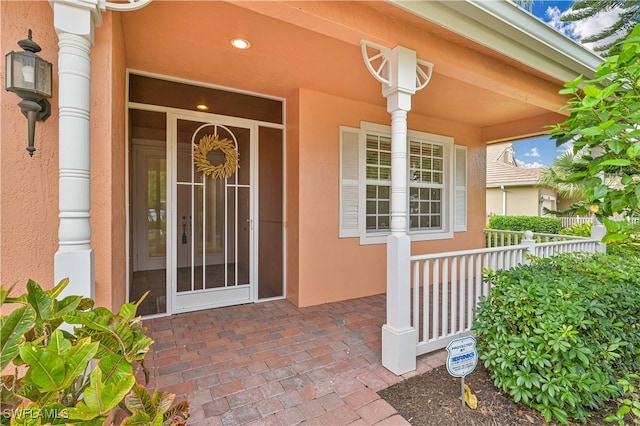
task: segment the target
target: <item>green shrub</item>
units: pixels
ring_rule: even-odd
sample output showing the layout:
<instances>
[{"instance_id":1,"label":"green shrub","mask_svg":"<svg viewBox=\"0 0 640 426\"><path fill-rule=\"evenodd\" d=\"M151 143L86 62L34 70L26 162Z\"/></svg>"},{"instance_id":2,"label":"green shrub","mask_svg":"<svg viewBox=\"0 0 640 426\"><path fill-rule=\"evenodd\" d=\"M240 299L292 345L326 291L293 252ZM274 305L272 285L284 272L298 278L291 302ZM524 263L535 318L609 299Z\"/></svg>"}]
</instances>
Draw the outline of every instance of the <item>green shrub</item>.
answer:
<instances>
[{"instance_id":1,"label":"green shrub","mask_svg":"<svg viewBox=\"0 0 640 426\"><path fill-rule=\"evenodd\" d=\"M640 371L640 262L609 255L566 255L534 260L531 265L487 274L487 278L492 286L492 294L480 301L473 329L477 336L480 357L494 378L495 385L520 401L541 412L547 421L554 419L566 425L570 418L585 422L589 419L589 409L600 409L605 402L622 395L623 391L617 380L628 380L630 374Z\"/></svg>"},{"instance_id":2,"label":"green shrub","mask_svg":"<svg viewBox=\"0 0 640 426\"><path fill-rule=\"evenodd\" d=\"M488 226L489 229L517 231L524 231L529 230L533 232L555 234L559 232L562 227L561 219L557 218L552 218L533 216L497 216L497 215L490 218Z\"/></svg>"},{"instance_id":3,"label":"green shrub","mask_svg":"<svg viewBox=\"0 0 640 426\"><path fill-rule=\"evenodd\" d=\"M11 290L0 286L0 308L6 309L4 305L12 304L16 308L7 315L0 315L0 370L7 373L0 376L1 425L75 424L79 426L101 426L118 408L127 410L130 415L123 419L122 425L183 425L189 416L189 405L186 400L171 406L176 395L160 391L150 395L145 387L136 383L136 372L154 340L146 336L146 329L136 315L137 303L125 303L117 314L102 307L95 307L92 299L79 296L60 297L68 282L66 278L51 290L45 290L35 282L29 279L26 293L16 297L11 296Z\"/></svg>"},{"instance_id":4,"label":"green shrub","mask_svg":"<svg viewBox=\"0 0 640 426\"><path fill-rule=\"evenodd\" d=\"M592 222L588 222L586 223L577 223L569 226L560 230L558 234L566 235L586 237L591 237Z\"/></svg>"},{"instance_id":5,"label":"green shrub","mask_svg":"<svg viewBox=\"0 0 640 426\"><path fill-rule=\"evenodd\" d=\"M636 242L624 241L626 242L615 242L607 244L607 253L613 256L625 257L629 259L634 259L635 262L640 256L640 243Z\"/></svg>"},{"instance_id":6,"label":"green shrub","mask_svg":"<svg viewBox=\"0 0 640 426\"><path fill-rule=\"evenodd\" d=\"M624 221L617 221L605 220L608 232L604 239L607 243L607 252L613 255L628 257L632 261L637 262L637 259L640 254L640 224L631 224Z\"/></svg>"}]
</instances>

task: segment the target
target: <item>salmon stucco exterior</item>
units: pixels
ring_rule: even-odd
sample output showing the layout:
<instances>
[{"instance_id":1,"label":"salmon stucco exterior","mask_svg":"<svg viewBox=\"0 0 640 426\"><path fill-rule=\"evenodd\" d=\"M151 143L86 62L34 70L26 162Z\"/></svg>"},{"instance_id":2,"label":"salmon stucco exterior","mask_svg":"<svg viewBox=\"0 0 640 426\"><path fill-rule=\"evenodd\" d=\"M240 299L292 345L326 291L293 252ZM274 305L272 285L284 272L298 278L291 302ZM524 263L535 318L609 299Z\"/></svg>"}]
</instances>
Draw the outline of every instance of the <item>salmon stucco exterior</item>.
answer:
<instances>
[{"instance_id":1,"label":"salmon stucco exterior","mask_svg":"<svg viewBox=\"0 0 640 426\"><path fill-rule=\"evenodd\" d=\"M27 126L14 93L1 93L0 194L0 281L23 291L28 278L49 286L61 278L70 277L70 290L96 297L97 304L114 309L150 290L140 313L153 316L283 297L301 307L388 292L388 304L402 296L409 256L484 247L486 145L543 133L544 126L563 121L565 98L557 94L564 81L593 72L601 59L509 2L371 1L346 2L232 1L151 1L53 0L49 2L0 1L0 44L5 55L32 29L42 57L54 64L52 117L36 125L36 153L31 159L25 151ZM231 161L223 146L240 156L230 175L211 177L194 165L194 148L201 147L211 168ZM249 48L236 49L231 39L246 39ZM205 147L208 137L227 144ZM391 332L401 336L402 319ZM389 324L397 312L388 307Z\"/></svg>"}]
</instances>

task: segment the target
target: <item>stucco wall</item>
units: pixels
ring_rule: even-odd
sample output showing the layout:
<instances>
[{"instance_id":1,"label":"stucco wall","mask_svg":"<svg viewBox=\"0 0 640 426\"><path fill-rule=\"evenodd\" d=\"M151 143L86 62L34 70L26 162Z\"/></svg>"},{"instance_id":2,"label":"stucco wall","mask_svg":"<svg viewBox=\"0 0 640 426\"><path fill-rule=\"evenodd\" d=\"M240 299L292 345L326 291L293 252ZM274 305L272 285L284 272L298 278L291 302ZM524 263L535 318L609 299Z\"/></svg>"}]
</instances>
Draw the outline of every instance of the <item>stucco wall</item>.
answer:
<instances>
[{"instance_id":1,"label":"stucco wall","mask_svg":"<svg viewBox=\"0 0 640 426\"><path fill-rule=\"evenodd\" d=\"M486 209L487 223L490 216L495 215L503 215L507 213L504 210L503 191L499 188L486 188Z\"/></svg>"},{"instance_id":2,"label":"stucco wall","mask_svg":"<svg viewBox=\"0 0 640 426\"><path fill-rule=\"evenodd\" d=\"M126 225L125 194L125 53L120 13L107 12L103 16L103 23L96 31L96 42L92 51L91 158L91 213L92 243L96 256L96 304L117 310L126 298L125 223Z\"/></svg>"},{"instance_id":3,"label":"stucco wall","mask_svg":"<svg viewBox=\"0 0 640 426\"><path fill-rule=\"evenodd\" d=\"M540 195L539 188L531 186L505 186L506 196L506 215L514 215L539 216L539 205L538 203ZM487 215L494 214L503 215L503 196L501 188L487 188Z\"/></svg>"},{"instance_id":4,"label":"stucco wall","mask_svg":"<svg viewBox=\"0 0 640 426\"><path fill-rule=\"evenodd\" d=\"M49 289L53 286L53 257L57 247L58 207L58 118L57 37L51 24L53 17L52 9L48 2L32 2L0 1L0 45L3 56L12 50L21 51L16 41L27 38L28 28L33 29L33 38L43 49L38 55L53 63L53 81L52 114L47 121L36 123L35 143L36 151L33 157L29 157L27 150L27 121L17 105L20 99L17 95L5 91L4 64L0 79L0 160L0 283L6 287L16 284L13 295L25 291L27 279L33 279Z\"/></svg>"},{"instance_id":5,"label":"stucco wall","mask_svg":"<svg viewBox=\"0 0 640 426\"><path fill-rule=\"evenodd\" d=\"M53 12L48 2L0 2L0 44L3 53L20 49L15 42L26 37L28 28L33 29L33 38L42 48L41 57L53 63L53 80L52 115L47 121L36 125L36 151L32 159L25 150L27 141L27 122L17 106L19 99L15 94L1 90L0 178L0 281L5 286L16 284L15 294L25 290L27 279L33 279L48 288L53 286L54 255L57 249L58 211L58 115L57 38L53 25ZM125 81L124 47L120 19L117 14L105 13L102 27L96 30L96 43L92 51L91 147L92 151L91 174L92 245L96 253L96 301L100 305L116 309L125 301L125 278L124 255L125 250L124 139L124 103ZM4 72L1 83L4 88Z\"/></svg>"},{"instance_id":6,"label":"stucco wall","mask_svg":"<svg viewBox=\"0 0 640 426\"><path fill-rule=\"evenodd\" d=\"M299 92L297 91L287 96L285 146L285 201L285 239L285 264L286 298L298 306L299 293L298 289L299 279L299 194L299 127L300 123L299 116Z\"/></svg>"},{"instance_id":7,"label":"stucco wall","mask_svg":"<svg viewBox=\"0 0 640 426\"><path fill-rule=\"evenodd\" d=\"M386 244L361 245L358 238L338 238L339 198L339 125L359 127L361 120L389 125L390 117L385 108L306 90L300 90L299 107L299 161L298 170L300 175L299 214L299 272L297 280L299 306L304 306L380 293L386 290ZM468 201L469 231L464 233L456 233L455 239L426 241L413 244L412 253L428 253L482 247L482 239L484 196L483 177L485 173L484 145L480 141L480 131L475 128L409 113L409 127L416 130L453 136L457 144L469 146L469 194Z\"/></svg>"}]
</instances>

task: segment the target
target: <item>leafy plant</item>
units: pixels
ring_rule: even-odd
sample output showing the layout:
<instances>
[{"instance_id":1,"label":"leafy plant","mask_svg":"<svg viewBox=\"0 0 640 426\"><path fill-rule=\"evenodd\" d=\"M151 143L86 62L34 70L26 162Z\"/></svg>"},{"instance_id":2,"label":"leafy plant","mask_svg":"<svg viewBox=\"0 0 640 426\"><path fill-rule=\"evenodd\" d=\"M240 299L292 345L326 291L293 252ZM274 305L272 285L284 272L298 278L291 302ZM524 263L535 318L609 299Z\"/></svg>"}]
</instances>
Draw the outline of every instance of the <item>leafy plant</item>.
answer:
<instances>
[{"instance_id":1,"label":"leafy plant","mask_svg":"<svg viewBox=\"0 0 640 426\"><path fill-rule=\"evenodd\" d=\"M492 289L490 295L480 301L473 329L477 337L480 357L494 378L495 385L511 395L516 402L520 401L541 412L547 422L553 419L567 425L570 418L586 422L591 410L601 408L605 402L622 396L624 392L618 380L629 380L629 373L640 371L640 332L640 263L632 259L607 255L564 255L534 260L531 265L495 272L488 272L486 278Z\"/></svg>"},{"instance_id":2,"label":"leafy plant","mask_svg":"<svg viewBox=\"0 0 640 426\"><path fill-rule=\"evenodd\" d=\"M611 422L617 422L619 426L625 426L625 417L630 413L635 417L640 418L640 394L636 393L636 388L632 380L638 380L640 377L638 374L629 374L629 379L622 379L618 380L618 384L622 387L625 398L620 400L620 405L615 415L607 416L604 421Z\"/></svg>"},{"instance_id":3,"label":"leafy plant","mask_svg":"<svg viewBox=\"0 0 640 426\"><path fill-rule=\"evenodd\" d=\"M10 297L11 289L0 288L0 307L11 303L19 306L9 314L0 318L0 369L14 372L1 377L0 399L3 408L0 418L0 424L7 425L73 424L80 425L101 425L117 406L125 407L123 400L132 390L140 394L142 386L136 384L135 374L143 365L143 360L153 341L145 335L146 329L135 315L139 303L126 303L116 314L103 307L94 308L93 300L79 296L67 296L59 301L59 296L68 283L65 279L51 290L44 290L35 282L29 279L26 293L16 297ZM188 416L188 403L179 403L175 418L182 417L182 423L176 421L166 424L182 424ZM158 413L167 413L166 395L162 405L155 406Z\"/></svg>"},{"instance_id":4,"label":"leafy plant","mask_svg":"<svg viewBox=\"0 0 640 426\"><path fill-rule=\"evenodd\" d=\"M133 388L130 394L126 397L125 402L126 406L133 414L122 422L122 426L140 425L165 426L180 424L185 420L183 412L188 411L188 404L183 401L170 408L176 396L167 392L155 391L152 397L147 389L143 386L137 384Z\"/></svg>"},{"instance_id":5,"label":"leafy plant","mask_svg":"<svg viewBox=\"0 0 640 426\"><path fill-rule=\"evenodd\" d=\"M559 146L571 140L575 154L582 151L590 157L587 169L568 176L568 181L579 181L584 183L584 198L575 204L577 214L594 213L606 225L605 219L615 215L638 216L640 211L640 65L637 59L640 52L640 25L636 25L628 37L616 46L620 48L615 55L608 56L598 68L593 79L585 79L582 75L566 83L560 93L571 96L566 106L570 109L570 115L565 121L553 127L550 134ZM608 233L615 233L616 229L608 229Z\"/></svg>"},{"instance_id":6,"label":"leafy plant","mask_svg":"<svg viewBox=\"0 0 640 426\"><path fill-rule=\"evenodd\" d=\"M593 225L590 221L586 223L577 223L569 226L560 230L558 234L586 237L591 237L591 230Z\"/></svg>"},{"instance_id":7,"label":"leafy plant","mask_svg":"<svg viewBox=\"0 0 640 426\"><path fill-rule=\"evenodd\" d=\"M611 234L605 240L607 243L607 252L612 255L626 257L630 259L638 258L640 255L640 225L631 225L627 223L618 224L610 221L609 228L616 230L617 234ZM584 223L582 224L575 224L562 229L559 234L569 235L589 237L591 234L592 223ZM617 240L611 237L616 235ZM625 230L621 229L624 225Z\"/></svg>"},{"instance_id":8,"label":"leafy plant","mask_svg":"<svg viewBox=\"0 0 640 426\"><path fill-rule=\"evenodd\" d=\"M491 229L517 231L525 231L529 230L533 232L555 234L557 234L562 227L561 219L533 216L502 216L496 215L490 217L488 228Z\"/></svg>"}]
</instances>

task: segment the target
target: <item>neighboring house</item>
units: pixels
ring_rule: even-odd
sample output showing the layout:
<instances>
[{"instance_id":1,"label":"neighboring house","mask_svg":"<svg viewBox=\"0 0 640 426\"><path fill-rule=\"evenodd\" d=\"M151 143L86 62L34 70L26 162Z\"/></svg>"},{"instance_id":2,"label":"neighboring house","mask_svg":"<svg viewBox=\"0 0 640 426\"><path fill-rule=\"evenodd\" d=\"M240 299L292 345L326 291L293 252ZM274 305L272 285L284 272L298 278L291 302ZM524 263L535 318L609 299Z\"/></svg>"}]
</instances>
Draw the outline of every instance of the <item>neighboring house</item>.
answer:
<instances>
[{"instance_id":1,"label":"neighboring house","mask_svg":"<svg viewBox=\"0 0 640 426\"><path fill-rule=\"evenodd\" d=\"M493 215L507 215L546 216L545 209L556 211L561 200L552 188L538 186L538 181L544 168L524 168L518 166L515 156L515 151L512 143L498 143L487 146L486 179L486 206L487 218Z\"/></svg>"},{"instance_id":2,"label":"neighboring house","mask_svg":"<svg viewBox=\"0 0 640 426\"><path fill-rule=\"evenodd\" d=\"M299 307L387 292L391 307L395 297L404 297L409 255L483 247L485 192L485 156L487 144L540 133L543 126L563 121L565 98L557 93L564 83L579 74L592 75L601 59L509 2L434 1L340 2L109 2L93 0L52 0L48 2L0 1L0 37L3 54L15 49L29 28L54 68L53 113L47 121L36 123L36 153L31 159L26 152L27 124L14 93L1 92L0 195L0 282L23 289L29 277L46 285L70 276L70 292L94 296L98 304L114 309L150 289L151 293L141 313L162 315L284 297ZM229 140L225 153L239 152L239 167L219 150L208 153L210 168L225 163L232 168L228 180L205 177L193 166L192 147L215 135ZM404 314L390 310L384 335L403 339ZM229 40L240 37L251 42L250 49L236 50Z\"/></svg>"}]
</instances>

